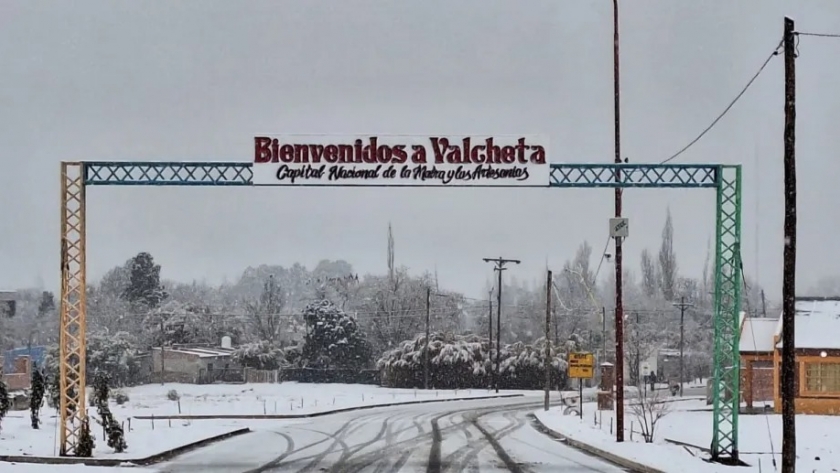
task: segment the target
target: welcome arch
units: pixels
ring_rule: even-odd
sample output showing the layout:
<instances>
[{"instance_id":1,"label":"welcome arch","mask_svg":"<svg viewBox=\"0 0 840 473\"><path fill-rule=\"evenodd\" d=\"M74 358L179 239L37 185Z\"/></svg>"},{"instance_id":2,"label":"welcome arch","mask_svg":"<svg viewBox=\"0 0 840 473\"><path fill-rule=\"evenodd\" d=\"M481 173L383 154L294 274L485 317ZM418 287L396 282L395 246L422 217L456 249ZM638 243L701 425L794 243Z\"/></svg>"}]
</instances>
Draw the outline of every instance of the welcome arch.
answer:
<instances>
[{"instance_id":1,"label":"welcome arch","mask_svg":"<svg viewBox=\"0 0 840 473\"><path fill-rule=\"evenodd\" d=\"M715 164L545 164L545 174L536 176L549 182L516 184L527 187L582 188L653 188L710 189L715 191L717 205L715 259L713 387L713 438L711 448L713 460L738 460L738 413L740 392L739 327L741 266L740 255L741 225L741 166ZM74 455L78 446L81 426L86 417L85 387L86 335L86 187L93 186L242 186L266 185L260 176L255 183L255 174L265 173L250 162L147 162L87 161L89 162L61 162L61 288L60 319L60 455ZM345 184L323 182L315 185L341 186ZM494 152L497 158L504 157L505 151ZM423 184L403 184L405 186L427 186Z\"/></svg>"}]
</instances>

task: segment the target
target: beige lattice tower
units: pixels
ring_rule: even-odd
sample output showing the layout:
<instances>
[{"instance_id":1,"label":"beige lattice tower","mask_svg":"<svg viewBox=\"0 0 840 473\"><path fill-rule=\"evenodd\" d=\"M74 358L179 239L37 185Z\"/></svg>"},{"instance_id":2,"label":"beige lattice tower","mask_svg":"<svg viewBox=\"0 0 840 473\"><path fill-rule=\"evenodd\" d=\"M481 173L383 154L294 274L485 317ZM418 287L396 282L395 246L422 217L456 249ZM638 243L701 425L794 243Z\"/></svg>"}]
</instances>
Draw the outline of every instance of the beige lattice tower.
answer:
<instances>
[{"instance_id":1,"label":"beige lattice tower","mask_svg":"<svg viewBox=\"0 0 840 473\"><path fill-rule=\"evenodd\" d=\"M85 391L86 329L86 308L85 201L84 164L77 162L61 162L61 283L59 363L60 367L60 455L71 456L76 454L82 424L86 417Z\"/></svg>"}]
</instances>

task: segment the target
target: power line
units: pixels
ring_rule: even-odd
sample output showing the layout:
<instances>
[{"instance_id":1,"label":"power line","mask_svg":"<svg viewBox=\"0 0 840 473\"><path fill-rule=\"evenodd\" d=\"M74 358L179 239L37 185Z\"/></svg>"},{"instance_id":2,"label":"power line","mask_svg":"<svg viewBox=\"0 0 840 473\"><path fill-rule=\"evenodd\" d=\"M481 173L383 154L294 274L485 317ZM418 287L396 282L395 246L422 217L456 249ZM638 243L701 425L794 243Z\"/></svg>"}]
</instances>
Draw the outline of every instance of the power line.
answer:
<instances>
[{"instance_id":1,"label":"power line","mask_svg":"<svg viewBox=\"0 0 840 473\"><path fill-rule=\"evenodd\" d=\"M813 37L834 38L840 38L840 34L830 33L822 33L802 32L795 32L794 34L797 36L809 36Z\"/></svg>"},{"instance_id":2,"label":"power line","mask_svg":"<svg viewBox=\"0 0 840 473\"><path fill-rule=\"evenodd\" d=\"M686 151L696 143L716 125L732 108L741 98L761 74L772 59L779 54L782 44L781 40L774 50L766 59L758 70L737 95L721 113L695 138L680 150L659 164L665 164L676 158Z\"/></svg>"}]
</instances>

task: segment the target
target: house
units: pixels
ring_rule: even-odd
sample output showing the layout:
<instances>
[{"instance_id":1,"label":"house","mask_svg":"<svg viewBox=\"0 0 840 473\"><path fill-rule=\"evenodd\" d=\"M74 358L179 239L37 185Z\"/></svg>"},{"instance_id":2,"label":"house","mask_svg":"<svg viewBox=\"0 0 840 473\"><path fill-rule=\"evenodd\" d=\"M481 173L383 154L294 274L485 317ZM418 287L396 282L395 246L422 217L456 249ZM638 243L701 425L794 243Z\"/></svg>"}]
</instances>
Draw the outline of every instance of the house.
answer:
<instances>
[{"instance_id":1,"label":"house","mask_svg":"<svg viewBox=\"0 0 840 473\"><path fill-rule=\"evenodd\" d=\"M10 317L14 317L16 313L16 291L0 290L0 316Z\"/></svg>"},{"instance_id":2,"label":"house","mask_svg":"<svg viewBox=\"0 0 840 473\"><path fill-rule=\"evenodd\" d=\"M33 346L29 347L20 347L7 350L2 354L4 360L3 370L8 373L16 371L15 365L17 358L27 356L33 365L39 367L43 367L46 358L47 350L45 346Z\"/></svg>"},{"instance_id":3,"label":"house","mask_svg":"<svg viewBox=\"0 0 840 473\"><path fill-rule=\"evenodd\" d=\"M15 357L10 364L5 357L0 356L0 376L7 387L9 391L21 391L28 390L31 385L31 367L30 358L24 355Z\"/></svg>"},{"instance_id":4,"label":"house","mask_svg":"<svg viewBox=\"0 0 840 473\"><path fill-rule=\"evenodd\" d=\"M739 348L741 368L741 393L742 399L748 409L753 409L755 403L774 401L774 337L779 324L779 319L766 317L746 317L745 313L741 312L739 324L740 330L740 337Z\"/></svg>"},{"instance_id":5,"label":"house","mask_svg":"<svg viewBox=\"0 0 840 473\"><path fill-rule=\"evenodd\" d=\"M151 382L159 381L202 384L220 381L239 381L242 375L242 368L232 360L233 349L228 347L213 347L193 345L175 345L164 347L153 347L151 353Z\"/></svg>"},{"instance_id":6,"label":"house","mask_svg":"<svg viewBox=\"0 0 840 473\"><path fill-rule=\"evenodd\" d=\"M797 413L828 415L840 415L840 297L797 297L795 303L795 319L796 391L795 408ZM774 390L775 412L781 412L780 378L781 354L783 347L781 337L782 321L780 316L773 339L775 349L773 353L774 373Z\"/></svg>"}]
</instances>

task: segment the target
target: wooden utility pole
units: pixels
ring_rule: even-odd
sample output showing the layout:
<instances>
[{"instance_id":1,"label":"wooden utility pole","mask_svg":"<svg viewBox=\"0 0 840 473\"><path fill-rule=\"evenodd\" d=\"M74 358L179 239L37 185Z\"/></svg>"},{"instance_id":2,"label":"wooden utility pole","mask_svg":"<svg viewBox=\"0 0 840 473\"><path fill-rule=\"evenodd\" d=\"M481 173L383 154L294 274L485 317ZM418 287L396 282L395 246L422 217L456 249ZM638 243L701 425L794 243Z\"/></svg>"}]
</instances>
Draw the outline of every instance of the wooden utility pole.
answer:
<instances>
[{"instance_id":1,"label":"wooden utility pole","mask_svg":"<svg viewBox=\"0 0 840 473\"><path fill-rule=\"evenodd\" d=\"M683 395L683 384L685 379L684 374L684 320L685 310L694 304L684 302L686 297L682 296L680 302L672 304L680 309L680 338L679 345L680 349L679 362L679 392L681 398Z\"/></svg>"},{"instance_id":2,"label":"wooden utility pole","mask_svg":"<svg viewBox=\"0 0 840 473\"><path fill-rule=\"evenodd\" d=\"M795 403L796 388L795 353L795 298L796 226L797 222L796 207L795 130L796 107L795 100L795 42L794 21L786 16L784 23L785 102L784 111L785 116L784 135L784 203L785 207L784 228L783 279L782 295L783 299L783 308L781 378L782 384L781 394L782 406L782 473L794 473L796 460Z\"/></svg>"},{"instance_id":3,"label":"wooden utility pole","mask_svg":"<svg viewBox=\"0 0 840 473\"><path fill-rule=\"evenodd\" d=\"M615 349L616 423L616 442L624 442L624 370L623 295L622 266L622 241L619 236L615 241ZM621 164L620 137L620 124L619 35L619 17L618 0L613 0L614 14L614 130L615 164ZM615 187L615 217L621 217L622 211L622 188ZM616 170L615 177L616 183L621 181L620 171Z\"/></svg>"},{"instance_id":4,"label":"wooden utility pole","mask_svg":"<svg viewBox=\"0 0 840 473\"><path fill-rule=\"evenodd\" d=\"M488 319L489 328L488 349L488 357L491 356L492 349L493 345L493 315L492 288L488 293L488 304L489 308ZM491 375L491 383L490 388L495 385L495 371Z\"/></svg>"},{"instance_id":5,"label":"wooden utility pole","mask_svg":"<svg viewBox=\"0 0 840 473\"><path fill-rule=\"evenodd\" d=\"M500 355L501 347L500 348L501 306L502 284L502 273L505 269L504 264L511 263L520 264L521 261L513 259L507 259L501 257L497 258L484 258L483 261L496 263L494 270L498 272L497 303L496 343L496 355L495 366L494 383L495 392L498 393L499 387Z\"/></svg>"},{"instance_id":6,"label":"wooden utility pole","mask_svg":"<svg viewBox=\"0 0 840 473\"><path fill-rule=\"evenodd\" d=\"M546 293L545 333L545 385L544 408L545 412L549 410L551 382L551 343L550 336L551 314L551 298L552 270L547 270Z\"/></svg>"},{"instance_id":7,"label":"wooden utility pole","mask_svg":"<svg viewBox=\"0 0 840 473\"><path fill-rule=\"evenodd\" d=\"M161 374L160 378L161 386L165 384L165 331L165 326L163 317L161 316L160 322L161 344L160 350L161 362Z\"/></svg>"},{"instance_id":8,"label":"wooden utility pole","mask_svg":"<svg viewBox=\"0 0 840 473\"><path fill-rule=\"evenodd\" d=\"M430 308L431 288L427 286L426 297L426 306L425 329L425 338L424 361L424 387L427 391L429 388L429 362L430 364L429 356L430 322Z\"/></svg>"}]
</instances>

